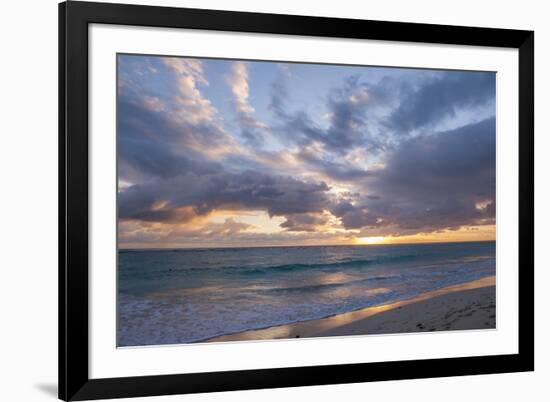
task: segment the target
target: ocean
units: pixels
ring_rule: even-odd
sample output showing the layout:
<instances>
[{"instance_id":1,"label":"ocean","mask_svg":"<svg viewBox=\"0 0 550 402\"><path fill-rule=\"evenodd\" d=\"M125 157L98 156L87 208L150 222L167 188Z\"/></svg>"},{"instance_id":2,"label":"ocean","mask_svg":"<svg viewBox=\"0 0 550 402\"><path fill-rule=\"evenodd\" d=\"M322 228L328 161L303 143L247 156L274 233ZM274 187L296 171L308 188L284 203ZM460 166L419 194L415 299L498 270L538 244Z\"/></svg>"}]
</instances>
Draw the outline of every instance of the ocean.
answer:
<instances>
[{"instance_id":1,"label":"ocean","mask_svg":"<svg viewBox=\"0 0 550 402\"><path fill-rule=\"evenodd\" d=\"M454 243L399 245L334 246L148 250L118 250L118 346L177 344L205 341L210 338L231 333L320 318L412 297L422 293L451 285L466 282L495 274L495 242Z\"/></svg>"}]
</instances>

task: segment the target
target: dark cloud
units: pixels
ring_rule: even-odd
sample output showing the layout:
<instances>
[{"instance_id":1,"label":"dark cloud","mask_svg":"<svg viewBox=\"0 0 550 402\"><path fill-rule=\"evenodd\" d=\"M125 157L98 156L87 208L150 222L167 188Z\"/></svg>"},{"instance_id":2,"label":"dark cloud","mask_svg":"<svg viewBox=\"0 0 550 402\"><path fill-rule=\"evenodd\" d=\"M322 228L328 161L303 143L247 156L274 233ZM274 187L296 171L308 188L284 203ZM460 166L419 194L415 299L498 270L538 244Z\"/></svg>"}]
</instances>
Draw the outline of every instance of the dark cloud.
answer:
<instances>
[{"instance_id":1,"label":"dark cloud","mask_svg":"<svg viewBox=\"0 0 550 402\"><path fill-rule=\"evenodd\" d=\"M374 227L379 226L378 223L379 218L377 214L370 213L366 206L353 205L348 199L335 204L330 210L333 215L339 217L343 226L347 229L357 229L365 227Z\"/></svg>"},{"instance_id":2,"label":"dark cloud","mask_svg":"<svg viewBox=\"0 0 550 402\"><path fill-rule=\"evenodd\" d=\"M401 193L406 186L406 193L411 194L414 198L434 194L441 194L444 190L446 194L452 194L457 196L461 194L474 194L483 196L494 195L495 179L495 166L496 136L495 117L480 122L461 127L454 130L433 135L414 138L401 143L398 149L390 155L386 162L386 168L382 170L374 177L377 189L386 193Z\"/></svg>"},{"instance_id":3,"label":"dark cloud","mask_svg":"<svg viewBox=\"0 0 550 402\"><path fill-rule=\"evenodd\" d=\"M221 166L218 162L210 160L203 155L183 146L187 143L204 143L206 147L219 145L219 138L223 136L216 127L206 124L191 125L183 123L175 125L166 114L151 110L134 99L120 95L118 105L118 152L120 175L122 179L148 178L152 177L168 178L187 173L206 174L221 170Z\"/></svg>"},{"instance_id":4,"label":"dark cloud","mask_svg":"<svg viewBox=\"0 0 550 402\"><path fill-rule=\"evenodd\" d=\"M170 135L172 129L164 122L156 117L153 113L128 104L119 106L124 110L123 116L131 116L135 113L139 116L128 119L121 117L119 121L118 156L123 169L128 168L144 175L165 178L174 177L189 172L200 174L212 173L221 169L219 164L189 152L185 154L179 154L175 152L176 146L169 140L165 142L158 138L159 133ZM122 170L122 178L126 176L126 171ZM155 129L153 136L148 133Z\"/></svg>"},{"instance_id":5,"label":"dark cloud","mask_svg":"<svg viewBox=\"0 0 550 402\"><path fill-rule=\"evenodd\" d=\"M367 180L366 187L371 194L353 204L349 201L340 203L331 209L332 213L340 217L345 227L349 228L390 226L397 229L427 231L494 222L495 214L495 156L496 146L495 119L491 118L475 124L468 125L452 131L411 139L403 142L387 159L385 168L373 173Z\"/></svg>"},{"instance_id":6,"label":"dark cloud","mask_svg":"<svg viewBox=\"0 0 550 402\"><path fill-rule=\"evenodd\" d=\"M410 90L408 95L404 96L398 108L393 111L387 124L392 129L405 132L424 127L428 127L440 121L445 117L454 116L459 109L469 108L483 105L496 97L496 74L484 72L454 72L445 73L415 90Z\"/></svg>"},{"instance_id":7,"label":"dark cloud","mask_svg":"<svg viewBox=\"0 0 550 402\"><path fill-rule=\"evenodd\" d=\"M329 187L324 183L314 183L283 176L273 176L250 171L237 174L225 173L210 175L187 174L170 179L132 186L119 194L119 218L124 219L132 219L163 222L178 221L180 211L185 207L192 207L194 214L201 215L207 214L216 209L254 209L265 210L271 216L281 216L313 212L322 212L331 201L327 193ZM181 217L187 219L188 215Z\"/></svg>"},{"instance_id":8,"label":"dark cloud","mask_svg":"<svg viewBox=\"0 0 550 402\"><path fill-rule=\"evenodd\" d=\"M318 231L320 226L324 225L328 223L329 219L326 215L306 213L300 214L294 214L286 216L286 221L281 224L280 226L288 231L313 232Z\"/></svg>"},{"instance_id":9,"label":"dark cloud","mask_svg":"<svg viewBox=\"0 0 550 402\"><path fill-rule=\"evenodd\" d=\"M364 84L360 84L357 76L349 77L342 89L334 89L328 99L328 107L330 111L330 126L326 132L319 134L319 140L332 149L339 150L346 150L357 144L364 146L369 146L377 148L379 145L377 141L369 135L367 124L367 115L368 105L372 100L372 95L368 86Z\"/></svg>"}]
</instances>

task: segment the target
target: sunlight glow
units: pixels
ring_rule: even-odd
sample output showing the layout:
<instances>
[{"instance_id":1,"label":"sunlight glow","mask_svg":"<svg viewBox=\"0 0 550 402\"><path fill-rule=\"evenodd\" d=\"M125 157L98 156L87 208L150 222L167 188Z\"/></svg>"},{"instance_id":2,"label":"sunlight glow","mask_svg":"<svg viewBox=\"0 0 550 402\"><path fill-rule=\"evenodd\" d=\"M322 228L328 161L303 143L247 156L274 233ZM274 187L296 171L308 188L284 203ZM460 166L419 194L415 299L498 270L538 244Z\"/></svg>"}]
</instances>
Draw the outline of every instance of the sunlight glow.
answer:
<instances>
[{"instance_id":1,"label":"sunlight glow","mask_svg":"<svg viewBox=\"0 0 550 402\"><path fill-rule=\"evenodd\" d=\"M373 244L383 244L386 240L386 238L382 236L373 236L371 237L366 237L356 238L356 244L364 244L368 245Z\"/></svg>"}]
</instances>

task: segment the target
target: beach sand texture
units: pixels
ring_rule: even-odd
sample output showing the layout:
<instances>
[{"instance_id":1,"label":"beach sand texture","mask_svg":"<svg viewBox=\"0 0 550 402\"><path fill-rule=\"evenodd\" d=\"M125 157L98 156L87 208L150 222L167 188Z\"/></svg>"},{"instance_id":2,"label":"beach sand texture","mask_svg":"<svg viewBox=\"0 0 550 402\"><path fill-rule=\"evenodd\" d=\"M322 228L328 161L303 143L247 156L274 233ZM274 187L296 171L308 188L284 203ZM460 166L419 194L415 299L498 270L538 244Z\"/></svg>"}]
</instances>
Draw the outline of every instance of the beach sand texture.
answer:
<instances>
[{"instance_id":1,"label":"beach sand texture","mask_svg":"<svg viewBox=\"0 0 550 402\"><path fill-rule=\"evenodd\" d=\"M485 278L428 292L413 298L383 305L371 307L322 319L301 322L257 330L248 331L212 338L208 342L215 342L293 338L302 338L330 336L405 333L449 330L496 329L496 297L495 276Z\"/></svg>"}]
</instances>

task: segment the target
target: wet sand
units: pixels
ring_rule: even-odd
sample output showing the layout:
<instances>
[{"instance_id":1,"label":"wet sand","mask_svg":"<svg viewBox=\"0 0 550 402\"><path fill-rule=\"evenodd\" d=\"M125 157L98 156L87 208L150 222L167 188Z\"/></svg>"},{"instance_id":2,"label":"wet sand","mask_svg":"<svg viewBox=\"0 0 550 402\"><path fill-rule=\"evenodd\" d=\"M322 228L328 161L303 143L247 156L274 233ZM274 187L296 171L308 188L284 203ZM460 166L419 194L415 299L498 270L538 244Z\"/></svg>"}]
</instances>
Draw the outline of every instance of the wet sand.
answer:
<instances>
[{"instance_id":1,"label":"wet sand","mask_svg":"<svg viewBox=\"0 0 550 402\"><path fill-rule=\"evenodd\" d=\"M496 328L496 298L495 275L470 282L451 286L422 294L413 298L350 312L316 320L306 321L256 330L252 330L213 338L206 342L217 342L311 337L402 333L429 331L483 329Z\"/></svg>"}]
</instances>

